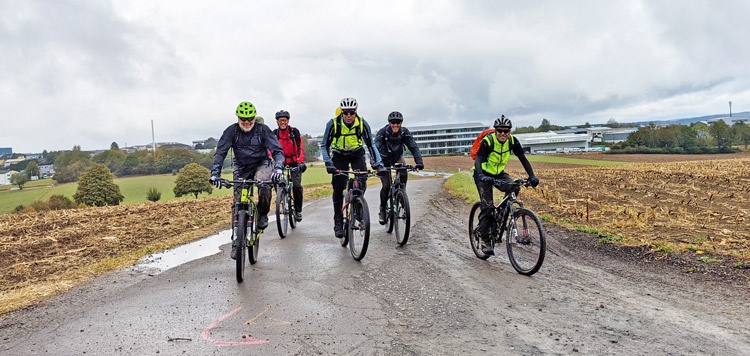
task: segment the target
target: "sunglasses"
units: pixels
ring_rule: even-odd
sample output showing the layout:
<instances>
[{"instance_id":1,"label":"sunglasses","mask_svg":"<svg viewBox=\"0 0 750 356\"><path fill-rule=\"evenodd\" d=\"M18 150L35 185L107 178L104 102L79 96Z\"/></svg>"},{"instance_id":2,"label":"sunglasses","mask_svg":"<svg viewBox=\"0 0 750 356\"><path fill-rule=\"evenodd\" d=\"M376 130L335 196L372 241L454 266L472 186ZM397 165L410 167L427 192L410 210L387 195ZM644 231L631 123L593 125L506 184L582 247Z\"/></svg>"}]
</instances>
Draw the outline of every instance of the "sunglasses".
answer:
<instances>
[{"instance_id":1,"label":"sunglasses","mask_svg":"<svg viewBox=\"0 0 750 356\"><path fill-rule=\"evenodd\" d=\"M356 111L343 111L342 114L345 115L356 115Z\"/></svg>"},{"instance_id":2,"label":"sunglasses","mask_svg":"<svg viewBox=\"0 0 750 356\"><path fill-rule=\"evenodd\" d=\"M499 134L509 134L510 132L510 130L508 129L498 129L495 131Z\"/></svg>"},{"instance_id":3,"label":"sunglasses","mask_svg":"<svg viewBox=\"0 0 750 356\"><path fill-rule=\"evenodd\" d=\"M256 119L254 118L240 118L238 119L244 122L252 121Z\"/></svg>"}]
</instances>

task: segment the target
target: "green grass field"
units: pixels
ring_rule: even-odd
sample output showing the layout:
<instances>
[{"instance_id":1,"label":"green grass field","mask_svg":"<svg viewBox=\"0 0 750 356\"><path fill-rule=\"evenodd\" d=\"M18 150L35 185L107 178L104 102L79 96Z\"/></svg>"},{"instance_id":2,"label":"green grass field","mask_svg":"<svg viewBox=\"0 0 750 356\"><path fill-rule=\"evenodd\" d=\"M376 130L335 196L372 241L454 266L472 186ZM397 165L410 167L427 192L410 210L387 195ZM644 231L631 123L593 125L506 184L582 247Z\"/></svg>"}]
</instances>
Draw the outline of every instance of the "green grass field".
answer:
<instances>
[{"instance_id":1,"label":"green grass field","mask_svg":"<svg viewBox=\"0 0 750 356\"><path fill-rule=\"evenodd\" d=\"M45 179L27 183L22 190L10 190L12 186L3 186L0 190L0 214L9 214L19 205L27 206L38 200L45 201L54 195L63 195L68 197L72 200L77 188L77 183L57 184L52 179ZM155 188L162 193L161 201L165 201L177 199L194 199L193 195L175 198L173 191L176 175L154 175L147 176L116 178L115 182L120 188L121 193L126 197L122 204L137 204L146 202L147 191L151 188ZM303 186L330 183L331 177L322 166L309 167L303 175ZM231 189L214 189L210 196L225 196L231 193ZM229 179L232 174L229 170L223 172L222 176ZM210 195L203 193L198 197L205 197Z\"/></svg>"}]
</instances>

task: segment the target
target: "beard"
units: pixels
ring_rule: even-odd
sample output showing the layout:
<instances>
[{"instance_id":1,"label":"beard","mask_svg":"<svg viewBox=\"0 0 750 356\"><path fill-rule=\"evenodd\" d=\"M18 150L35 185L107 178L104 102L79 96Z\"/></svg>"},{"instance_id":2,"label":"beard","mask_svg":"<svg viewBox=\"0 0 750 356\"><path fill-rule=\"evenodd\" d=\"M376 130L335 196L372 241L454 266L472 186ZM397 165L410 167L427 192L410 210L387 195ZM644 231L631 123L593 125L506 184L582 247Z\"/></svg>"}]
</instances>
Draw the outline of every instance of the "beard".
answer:
<instances>
[{"instance_id":1,"label":"beard","mask_svg":"<svg viewBox=\"0 0 750 356\"><path fill-rule=\"evenodd\" d=\"M254 122L250 127L246 129L242 124L239 124L240 129L244 132L246 133L250 131L251 131L252 127L253 129L254 124Z\"/></svg>"}]
</instances>

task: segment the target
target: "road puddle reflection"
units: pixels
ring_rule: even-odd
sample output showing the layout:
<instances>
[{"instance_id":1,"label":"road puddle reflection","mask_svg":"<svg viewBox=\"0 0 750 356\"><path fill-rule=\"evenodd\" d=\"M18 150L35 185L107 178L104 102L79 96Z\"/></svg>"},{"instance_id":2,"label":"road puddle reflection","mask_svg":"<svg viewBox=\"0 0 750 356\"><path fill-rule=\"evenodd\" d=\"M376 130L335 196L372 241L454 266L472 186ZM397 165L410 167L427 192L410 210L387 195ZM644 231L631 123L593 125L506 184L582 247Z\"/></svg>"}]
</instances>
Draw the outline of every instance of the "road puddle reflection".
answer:
<instances>
[{"instance_id":1,"label":"road puddle reflection","mask_svg":"<svg viewBox=\"0 0 750 356\"><path fill-rule=\"evenodd\" d=\"M164 252L150 255L143 258L139 264L134 267L141 269L156 269L161 272L190 261L213 255L220 252L219 246L231 242L231 230L224 230L215 235L210 236L178 247Z\"/></svg>"}]
</instances>

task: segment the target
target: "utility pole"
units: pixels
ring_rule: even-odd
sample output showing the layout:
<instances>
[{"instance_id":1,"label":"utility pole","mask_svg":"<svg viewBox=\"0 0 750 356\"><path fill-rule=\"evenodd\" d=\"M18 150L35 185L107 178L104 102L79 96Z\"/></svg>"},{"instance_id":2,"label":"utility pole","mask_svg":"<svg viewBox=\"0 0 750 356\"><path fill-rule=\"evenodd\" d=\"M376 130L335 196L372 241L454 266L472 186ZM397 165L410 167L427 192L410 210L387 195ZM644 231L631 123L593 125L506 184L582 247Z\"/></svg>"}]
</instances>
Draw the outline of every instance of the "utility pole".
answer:
<instances>
[{"instance_id":1,"label":"utility pole","mask_svg":"<svg viewBox=\"0 0 750 356\"><path fill-rule=\"evenodd\" d=\"M733 102L729 101L729 115L730 119L732 116L732 111L731 106L732 108L732 103Z\"/></svg>"},{"instance_id":2,"label":"utility pole","mask_svg":"<svg viewBox=\"0 0 750 356\"><path fill-rule=\"evenodd\" d=\"M155 154L156 148L155 138L154 133L154 128L153 119L151 120L152 136L152 145L154 154Z\"/></svg>"}]
</instances>

